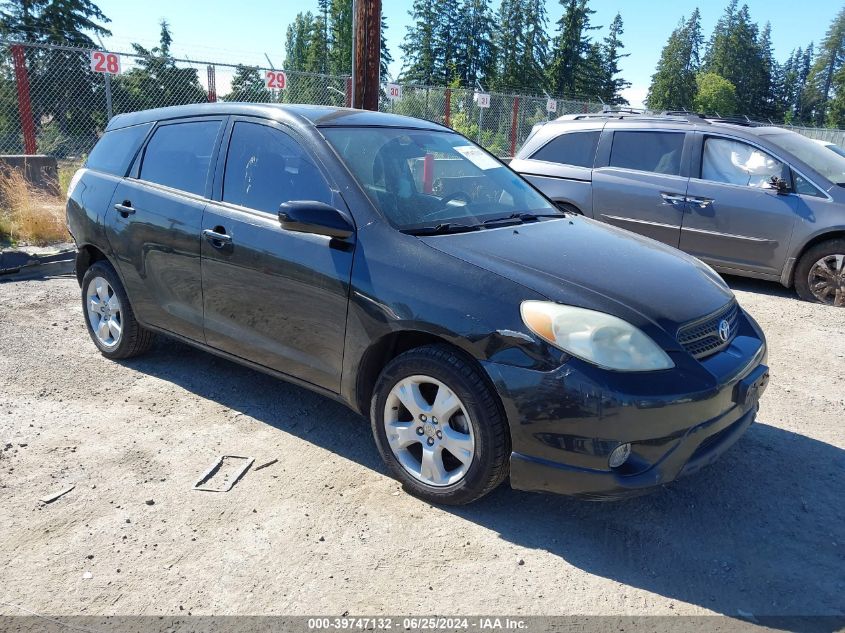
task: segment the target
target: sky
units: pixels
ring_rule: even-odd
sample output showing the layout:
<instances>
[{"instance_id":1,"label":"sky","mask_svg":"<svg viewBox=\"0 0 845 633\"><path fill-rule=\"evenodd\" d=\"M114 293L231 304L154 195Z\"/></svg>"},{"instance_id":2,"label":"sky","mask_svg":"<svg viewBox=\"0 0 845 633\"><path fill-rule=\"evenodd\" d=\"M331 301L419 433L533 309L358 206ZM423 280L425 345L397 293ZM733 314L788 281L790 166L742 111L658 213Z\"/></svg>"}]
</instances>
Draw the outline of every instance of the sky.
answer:
<instances>
[{"instance_id":1,"label":"sky","mask_svg":"<svg viewBox=\"0 0 845 633\"><path fill-rule=\"evenodd\" d=\"M169 22L174 39L172 50L173 56L205 61L267 65L265 54L276 67L281 67L284 55L284 40L287 26L299 11L316 10L316 0L250 0L243 2L228 0L144 0L141 12L137 3L124 0L94 0L112 22L108 26L114 35L103 40L106 48L131 53L131 41L150 47L158 42L159 22L163 18ZM683 0L593 0L589 4L596 12L592 17L592 24L606 27L618 11L622 16L625 30L622 40L630 56L621 61L622 74L632 85L624 94L633 107L641 107L662 48L681 17L690 15L697 5L701 10L704 35L707 39L728 1ZM753 20L763 24L768 20L772 25L772 39L776 58L781 62L797 47L804 47L811 41L819 42L841 4L835 0L804 0L800 5L793 0L746 0ZM410 0L382 0L388 26L386 36L394 61L389 71L395 78L402 69L401 44L409 22ZM557 0L548 0L549 30L554 33L554 23L561 17L562 9ZM228 77L217 77L217 87L220 94L227 91ZM593 38L602 38L606 31L593 31ZM498 9L499 0L492 0L491 5Z\"/></svg>"}]
</instances>

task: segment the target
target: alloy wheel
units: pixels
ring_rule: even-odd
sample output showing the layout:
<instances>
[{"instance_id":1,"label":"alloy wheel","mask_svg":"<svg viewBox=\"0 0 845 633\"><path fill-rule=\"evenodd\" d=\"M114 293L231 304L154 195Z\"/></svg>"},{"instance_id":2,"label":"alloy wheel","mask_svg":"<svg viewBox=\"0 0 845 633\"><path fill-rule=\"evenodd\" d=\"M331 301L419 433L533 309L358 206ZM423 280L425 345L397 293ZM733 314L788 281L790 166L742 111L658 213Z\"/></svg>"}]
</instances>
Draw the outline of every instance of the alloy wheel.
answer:
<instances>
[{"instance_id":1,"label":"alloy wheel","mask_svg":"<svg viewBox=\"0 0 845 633\"><path fill-rule=\"evenodd\" d=\"M102 277L96 277L89 283L86 295L86 306L88 319L97 341L107 348L112 348L119 344L123 328L122 311L120 301L114 290L110 285L107 280Z\"/></svg>"},{"instance_id":2,"label":"alloy wheel","mask_svg":"<svg viewBox=\"0 0 845 633\"><path fill-rule=\"evenodd\" d=\"M471 421L465 405L449 387L437 379L422 375L414 375L400 380L391 390L386 400L383 419L387 440L394 455L405 470L416 479L428 485L439 487L452 485L464 478L475 457L475 438Z\"/></svg>"},{"instance_id":3,"label":"alloy wheel","mask_svg":"<svg viewBox=\"0 0 845 633\"><path fill-rule=\"evenodd\" d=\"M845 254L829 254L818 260L810 269L808 276L808 284L812 293L820 302L835 306L845 307Z\"/></svg>"}]
</instances>

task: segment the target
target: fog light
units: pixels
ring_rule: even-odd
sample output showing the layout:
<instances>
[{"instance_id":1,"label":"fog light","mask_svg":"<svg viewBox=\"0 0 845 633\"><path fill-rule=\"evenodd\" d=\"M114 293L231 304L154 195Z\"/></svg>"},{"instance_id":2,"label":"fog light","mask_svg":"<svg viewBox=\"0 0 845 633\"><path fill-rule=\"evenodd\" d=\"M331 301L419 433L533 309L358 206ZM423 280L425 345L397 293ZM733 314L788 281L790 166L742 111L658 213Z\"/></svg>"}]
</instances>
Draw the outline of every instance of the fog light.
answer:
<instances>
[{"instance_id":1,"label":"fog light","mask_svg":"<svg viewBox=\"0 0 845 633\"><path fill-rule=\"evenodd\" d=\"M610 454L608 462L611 468L616 468L624 464L630 455L631 451L631 443L625 443L616 447Z\"/></svg>"}]
</instances>

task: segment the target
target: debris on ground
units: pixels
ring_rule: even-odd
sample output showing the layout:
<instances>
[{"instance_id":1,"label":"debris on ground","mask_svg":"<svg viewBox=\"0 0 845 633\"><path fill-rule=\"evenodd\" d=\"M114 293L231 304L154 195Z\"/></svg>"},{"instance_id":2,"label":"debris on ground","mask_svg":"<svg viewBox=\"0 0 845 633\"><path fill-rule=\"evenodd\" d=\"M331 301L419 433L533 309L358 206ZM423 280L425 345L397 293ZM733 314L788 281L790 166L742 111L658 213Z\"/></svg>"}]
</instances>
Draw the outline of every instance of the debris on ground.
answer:
<instances>
[{"instance_id":1,"label":"debris on ground","mask_svg":"<svg viewBox=\"0 0 845 633\"><path fill-rule=\"evenodd\" d=\"M73 484L64 489L46 496L39 498L40 501L45 504L49 504L63 496L71 491L75 488L75 484Z\"/></svg>"},{"instance_id":2,"label":"debris on ground","mask_svg":"<svg viewBox=\"0 0 845 633\"><path fill-rule=\"evenodd\" d=\"M278 459L273 459L269 461L262 464L258 466L253 469L254 471L258 471L265 468L270 466L278 462Z\"/></svg>"},{"instance_id":3,"label":"debris on ground","mask_svg":"<svg viewBox=\"0 0 845 633\"><path fill-rule=\"evenodd\" d=\"M217 492L228 492L246 472L254 462L254 458L234 455L221 455L193 486L194 490Z\"/></svg>"}]
</instances>

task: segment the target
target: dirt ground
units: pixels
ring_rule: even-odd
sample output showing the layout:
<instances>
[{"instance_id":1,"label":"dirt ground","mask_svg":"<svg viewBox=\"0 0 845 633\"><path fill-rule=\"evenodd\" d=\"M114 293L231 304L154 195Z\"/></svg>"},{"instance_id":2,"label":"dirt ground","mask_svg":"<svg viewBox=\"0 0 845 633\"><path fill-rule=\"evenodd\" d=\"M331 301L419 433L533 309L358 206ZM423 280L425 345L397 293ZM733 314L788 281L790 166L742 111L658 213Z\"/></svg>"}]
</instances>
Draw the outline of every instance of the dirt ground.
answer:
<instances>
[{"instance_id":1,"label":"dirt ground","mask_svg":"<svg viewBox=\"0 0 845 633\"><path fill-rule=\"evenodd\" d=\"M327 399L175 342L162 340L143 358L117 364L100 357L84 329L76 280L69 276L0 284L0 614L17 615L24 609L57 615L158 614L608 614L845 615L845 311L803 303L775 284L729 279L741 302L764 326L770 345L771 384L763 399L758 423L714 466L645 497L610 504L515 492L504 486L474 505L457 509L433 507L403 493L381 465L366 421ZM274 465L247 472L229 493L191 491L192 485L220 454L246 455ZM38 499L71 485L76 488L47 506Z\"/></svg>"}]
</instances>

